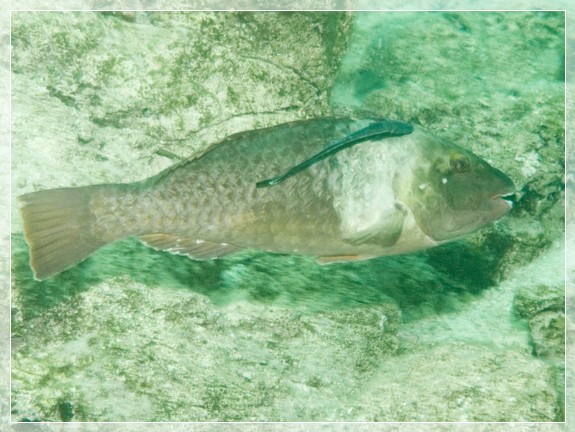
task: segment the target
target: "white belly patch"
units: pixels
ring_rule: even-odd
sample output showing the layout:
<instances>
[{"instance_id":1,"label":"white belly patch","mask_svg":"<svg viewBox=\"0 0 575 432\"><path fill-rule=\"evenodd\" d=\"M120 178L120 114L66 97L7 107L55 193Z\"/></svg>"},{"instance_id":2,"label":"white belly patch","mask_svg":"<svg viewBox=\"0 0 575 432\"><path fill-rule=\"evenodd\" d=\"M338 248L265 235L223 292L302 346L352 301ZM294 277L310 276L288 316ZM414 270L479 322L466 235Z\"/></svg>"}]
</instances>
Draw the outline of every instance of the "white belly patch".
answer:
<instances>
[{"instance_id":1,"label":"white belly patch","mask_svg":"<svg viewBox=\"0 0 575 432\"><path fill-rule=\"evenodd\" d=\"M334 207L341 220L341 230L344 237L369 229L379 223L383 215L393 211L396 198L393 188L393 183L398 168L410 169L407 160L408 152L393 143L397 139L389 138L382 142L367 141L337 155L338 168L333 172L332 187L334 198Z\"/></svg>"}]
</instances>

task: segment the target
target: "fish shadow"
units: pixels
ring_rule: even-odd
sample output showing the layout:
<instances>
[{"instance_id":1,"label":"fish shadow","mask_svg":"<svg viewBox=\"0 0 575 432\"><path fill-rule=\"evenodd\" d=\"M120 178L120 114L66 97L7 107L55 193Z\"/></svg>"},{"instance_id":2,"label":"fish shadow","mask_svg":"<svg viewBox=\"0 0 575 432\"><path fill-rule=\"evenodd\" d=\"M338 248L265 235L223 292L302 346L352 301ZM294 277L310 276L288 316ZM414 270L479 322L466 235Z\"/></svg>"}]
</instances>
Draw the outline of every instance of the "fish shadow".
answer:
<instances>
[{"instance_id":1,"label":"fish shadow","mask_svg":"<svg viewBox=\"0 0 575 432\"><path fill-rule=\"evenodd\" d=\"M476 244L465 240L447 244L430 250L408 255L376 258L368 261L319 266L313 257L264 253L257 251L245 251L218 260L198 261L150 249L135 239L128 239L106 246L78 265L44 281L35 280L30 268L28 248L21 234L13 234L12 239L12 288L18 299L18 304L24 317L33 317L74 297L107 280L120 278L127 284L132 282L175 289L187 289L206 296L216 305L220 306L240 301L274 305L313 312L358 307L389 302L396 304L402 311L404 322L433 314L447 313L455 311L497 283L503 258L507 249L505 238L498 238L490 243ZM493 250L493 244L499 245L499 250Z\"/></svg>"}]
</instances>

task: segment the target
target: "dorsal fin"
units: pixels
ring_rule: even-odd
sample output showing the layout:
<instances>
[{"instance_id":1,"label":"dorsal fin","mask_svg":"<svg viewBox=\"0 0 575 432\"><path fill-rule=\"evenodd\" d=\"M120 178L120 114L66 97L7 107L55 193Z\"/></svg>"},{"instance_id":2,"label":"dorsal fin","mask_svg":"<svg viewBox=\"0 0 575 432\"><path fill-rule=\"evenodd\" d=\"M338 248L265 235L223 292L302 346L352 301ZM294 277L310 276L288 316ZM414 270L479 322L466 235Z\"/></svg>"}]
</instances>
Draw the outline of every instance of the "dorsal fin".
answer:
<instances>
[{"instance_id":1,"label":"dorsal fin","mask_svg":"<svg viewBox=\"0 0 575 432\"><path fill-rule=\"evenodd\" d=\"M260 188L277 185L286 179L304 170L310 166L344 149L365 141L375 138L382 138L402 136L413 132L413 126L407 123L391 120L374 120L374 122L363 128L346 136L345 137L330 144L321 151L282 174L256 183L256 188Z\"/></svg>"}]
</instances>

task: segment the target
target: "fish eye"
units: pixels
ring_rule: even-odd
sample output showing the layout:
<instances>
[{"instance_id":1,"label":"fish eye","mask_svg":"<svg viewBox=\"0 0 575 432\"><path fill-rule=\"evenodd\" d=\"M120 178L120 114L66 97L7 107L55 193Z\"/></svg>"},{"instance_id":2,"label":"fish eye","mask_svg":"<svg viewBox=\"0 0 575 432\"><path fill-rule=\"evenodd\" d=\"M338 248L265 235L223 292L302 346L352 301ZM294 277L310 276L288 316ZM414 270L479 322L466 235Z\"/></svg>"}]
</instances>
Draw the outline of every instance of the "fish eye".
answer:
<instances>
[{"instance_id":1,"label":"fish eye","mask_svg":"<svg viewBox=\"0 0 575 432\"><path fill-rule=\"evenodd\" d=\"M469 170L471 164L469 158L465 155L461 153L453 153L450 158L450 166L452 170L458 173L463 173Z\"/></svg>"}]
</instances>

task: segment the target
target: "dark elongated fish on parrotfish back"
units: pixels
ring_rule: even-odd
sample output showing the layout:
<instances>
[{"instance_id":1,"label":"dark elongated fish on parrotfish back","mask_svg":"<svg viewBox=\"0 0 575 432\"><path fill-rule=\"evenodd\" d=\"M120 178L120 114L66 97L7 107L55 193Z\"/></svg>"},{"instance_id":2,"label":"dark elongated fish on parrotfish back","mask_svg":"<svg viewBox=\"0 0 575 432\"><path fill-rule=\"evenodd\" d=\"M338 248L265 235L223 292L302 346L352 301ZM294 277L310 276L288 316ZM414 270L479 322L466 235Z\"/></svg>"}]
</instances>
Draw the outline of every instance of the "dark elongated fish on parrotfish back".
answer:
<instances>
[{"instance_id":1,"label":"dark elongated fish on parrotfish back","mask_svg":"<svg viewBox=\"0 0 575 432\"><path fill-rule=\"evenodd\" d=\"M183 161L150 178L130 184L108 184L37 191L19 197L26 240L30 246L31 266L37 279L45 279L77 264L103 245L130 236L137 236L149 246L196 259L211 259L247 248L256 248L271 252L316 255L320 263L362 260L378 256L405 253L431 247L474 231L507 213L512 203L504 198L514 192L513 182L505 175L469 151L439 138L420 128L396 121L377 119L327 118L289 123L230 136L198 156Z\"/></svg>"}]
</instances>

